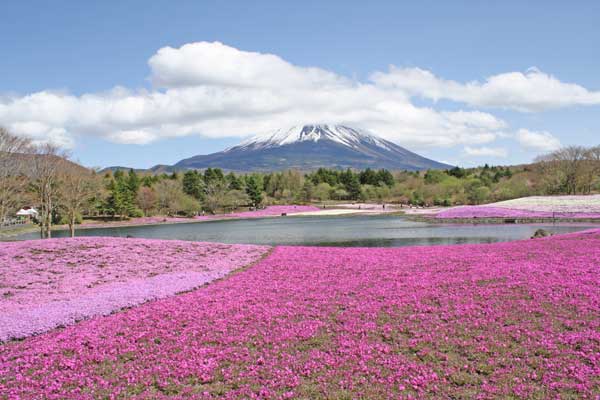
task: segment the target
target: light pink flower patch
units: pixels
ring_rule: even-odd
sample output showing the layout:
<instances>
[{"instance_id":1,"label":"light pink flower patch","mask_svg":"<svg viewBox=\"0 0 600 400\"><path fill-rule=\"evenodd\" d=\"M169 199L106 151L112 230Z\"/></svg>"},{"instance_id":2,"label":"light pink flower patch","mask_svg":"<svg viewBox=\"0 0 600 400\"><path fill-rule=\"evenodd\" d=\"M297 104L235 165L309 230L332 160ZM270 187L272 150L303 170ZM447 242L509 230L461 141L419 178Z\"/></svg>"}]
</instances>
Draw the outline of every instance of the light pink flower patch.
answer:
<instances>
[{"instance_id":1,"label":"light pink flower patch","mask_svg":"<svg viewBox=\"0 0 600 400\"><path fill-rule=\"evenodd\" d=\"M501 207L483 206L464 206L454 207L437 213L435 217L441 219L486 218L546 218L569 219L600 219L600 213L596 212L568 212L536 211L521 209Z\"/></svg>"},{"instance_id":2,"label":"light pink flower patch","mask_svg":"<svg viewBox=\"0 0 600 400\"><path fill-rule=\"evenodd\" d=\"M107 238L76 238L0 243L0 341L28 336L95 315L103 315L124 307L136 305L149 300L161 298L192 289L225 275L235 269L243 267L256 261L269 249L264 246L234 245L139 239Z\"/></svg>"},{"instance_id":3,"label":"light pink flower patch","mask_svg":"<svg viewBox=\"0 0 600 400\"><path fill-rule=\"evenodd\" d=\"M499 244L392 248L349 248L277 247L270 256L248 269L193 292L140 305L129 310L0 346L0 392L8 398L241 398L595 398L600 390L600 230L540 239Z\"/></svg>"}]
</instances>

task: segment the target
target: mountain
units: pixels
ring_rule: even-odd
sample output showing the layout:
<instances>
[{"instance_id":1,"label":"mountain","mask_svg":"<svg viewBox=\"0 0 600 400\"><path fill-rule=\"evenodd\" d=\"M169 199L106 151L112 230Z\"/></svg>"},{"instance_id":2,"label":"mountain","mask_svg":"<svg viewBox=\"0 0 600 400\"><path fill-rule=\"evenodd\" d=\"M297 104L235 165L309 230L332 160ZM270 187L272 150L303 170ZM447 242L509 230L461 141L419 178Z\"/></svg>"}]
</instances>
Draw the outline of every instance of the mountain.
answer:
<instances>
[{"instance_id":1,"label":"mountain","mask_svg":"<svg viewBox=\"0 0 600 400\"><path fill-rule=\"evenodd\" d=\"M181 170L172 166L162 164L158 164L148 169L132 168L137 173L149 173L158 175L163 173L170 174L179 170ZM109 171L113 173L119 170L127 173L132 169L131 167L119 166L110 166L104 168L99 171L99 173L103 174Z\"/></svg>"},{"instance_id":2,"label":"mountain","mask_svg":"<svg viewBox=\"0 0 600 400\"><path fill-rule=\"evenodd\" d=\"M217 153L196 156L182 160L173 166L177 169L201 169L211 167L217 167L228 170L241 171L267 171L288 169L311 170L321 167L347 169L383 168L394 170L451 169L450 165L428 159L366 131L340 125L304 125L278 130L270 134L254 136L238 145Z\"/></svg>"}]
</instances>

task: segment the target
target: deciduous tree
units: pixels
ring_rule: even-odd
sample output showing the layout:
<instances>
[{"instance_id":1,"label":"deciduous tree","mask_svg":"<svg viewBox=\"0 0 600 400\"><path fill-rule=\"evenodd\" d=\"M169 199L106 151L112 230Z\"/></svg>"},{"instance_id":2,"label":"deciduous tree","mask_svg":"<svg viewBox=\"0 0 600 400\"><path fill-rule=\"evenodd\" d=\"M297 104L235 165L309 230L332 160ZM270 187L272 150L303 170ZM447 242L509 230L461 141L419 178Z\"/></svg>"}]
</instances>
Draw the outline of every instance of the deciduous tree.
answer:
<instances>
[{"instance_id":1,"label":"deciduous tree","mask_svg":"<svg viewBox=\"0 0 600 400\"><path fill-rule=\"evenodd\" d=\"M16 211L20 207L27 180L25 176L27 172L23 169L27 163L27 157L24 155L31 152L31 144L29 140L12 134L5 128L0 127L0 222L4 221L8 217L9 213Z\"/></svg>"}]
</instances>

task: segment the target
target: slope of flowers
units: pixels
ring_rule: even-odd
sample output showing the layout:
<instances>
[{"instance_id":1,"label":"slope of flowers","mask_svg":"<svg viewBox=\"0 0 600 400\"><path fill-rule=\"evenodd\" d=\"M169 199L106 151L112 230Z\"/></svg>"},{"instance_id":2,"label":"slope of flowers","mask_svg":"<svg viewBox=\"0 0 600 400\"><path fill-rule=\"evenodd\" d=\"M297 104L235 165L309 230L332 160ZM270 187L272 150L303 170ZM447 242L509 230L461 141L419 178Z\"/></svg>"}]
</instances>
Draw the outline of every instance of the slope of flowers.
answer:
<instances>
[{"instance_id":1,"label":"slope of flowers","mask_svg":"<svg viewBox=\"0 0 600 400\"><path fill-rule=\"evenodd\" d=\"M269 248L262 246L234 245L136 239L108 238L76 238L0 243L0 341L27 336L95 315L107 314L123 307L135 305L151 299L161 298L195 288L258 260Z\"/></svg>"},{"instance_id":2,"label":"slope of flowers","mask_svg":"<svg viewBox=\"0 0 600 400\"><path fill-rule=\"evenodd\" d=\"M576 219L600 219L600 195L591 195L587 196L535 196L516 199L479 206L463 206L455 207L438 212L434 217L442 219L492 218L532 218L536 219L543 218Z\"/></svg>"},{"instance_id":3,"label":"slope of flowers","mask_svg":"<svg viewBox=\"0 0 600 400\"><path fill-rule=\"evenodd\" d=\"M273 206L267 206L266 208L253 211L246 211L227 214L222 214L199 216L195 217L195 219L202 220L213 220L233 218L259 218L273 216L279 216L283 214L292 215L295 213L309 212L314 211L319 211L320 209L314 206L300 205L275 205Z\"/></svg>"},{"instance_id":4,"label":"slope of flowers","mask_svg":"<svg viewBox=\"0 0 600 400\"><path fill-rule=\"evenodd\" d=\"M535 211L520 209L514 209L502 207L495 207L494 206L464 206L454 207L437 213L435 217L441 219L455 219L478 218L511 218L536 219L545 218L576 219L600 219L600 213L588 212L563 212Z\"/></svg>"},{"instance_id":5,"label":"slope of flowers","mask_svg":"<svg viewBox=\"0 0 600 400\"><path fill-rule=\"evenodd\" d=\"M586 214L593 213L600 214L600 195L572 195L568 196L533 196L514 199L490 204L492 206L516 209L530 210L551 212L568 213L582 213Z\"/></svg>"},{"instance_id":6,"label":"slope of flowers","mask_svg":"<svg viewBox=\"0 0 600 400\"><path fill-rule=\"evenodd\" d=\"M600 230L543 239L499 244L376 249L279 247L267 258L251 268L193 292L145 304L127 311L0 346L0 391L8 398L206 398L593 398L600 392Z\"/></svg>"}]
</instances>

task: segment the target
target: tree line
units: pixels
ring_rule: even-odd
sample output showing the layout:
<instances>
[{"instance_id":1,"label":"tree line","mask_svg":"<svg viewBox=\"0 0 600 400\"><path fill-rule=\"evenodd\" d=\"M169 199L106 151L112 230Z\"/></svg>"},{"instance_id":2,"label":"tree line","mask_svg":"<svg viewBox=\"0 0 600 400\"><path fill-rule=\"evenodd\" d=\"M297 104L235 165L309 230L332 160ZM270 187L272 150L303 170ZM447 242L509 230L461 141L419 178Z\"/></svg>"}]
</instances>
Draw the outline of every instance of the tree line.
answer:
<instances>
[{"instance_id":1,"label":"tree line","mask_svg":"<svg viewBox=\"0 0 600 400\"><path fill-rule=\"evenodd\" d=\"M0 128L0 223L10 217L23 205L31 205L40 212L37 219L42 237L50 237L53 224L67 224L73 236L77 225L85 217L100 219L123 219L146 216L192 216L202 213L230 212L244 207L256 208L272 204L290 204L350 202L362 201L404 204L418 206L448 206L464 204L480 204L532 195L585 194L600 192L600 147L566 147L541 157L533 164L517 166L484 166L468 169L457 167L448 170L396 171L366 169L361 171L320 168L306 173L294 170L264 173L242 173L226 172L218 168L159 174L154 174L132 170L101 173L83 167L70 161L68 155L58 147L50 145L35 145Z\"/></svg>"}]
</instances>

